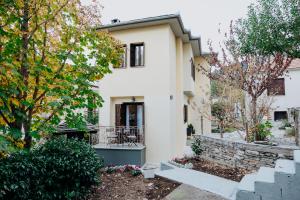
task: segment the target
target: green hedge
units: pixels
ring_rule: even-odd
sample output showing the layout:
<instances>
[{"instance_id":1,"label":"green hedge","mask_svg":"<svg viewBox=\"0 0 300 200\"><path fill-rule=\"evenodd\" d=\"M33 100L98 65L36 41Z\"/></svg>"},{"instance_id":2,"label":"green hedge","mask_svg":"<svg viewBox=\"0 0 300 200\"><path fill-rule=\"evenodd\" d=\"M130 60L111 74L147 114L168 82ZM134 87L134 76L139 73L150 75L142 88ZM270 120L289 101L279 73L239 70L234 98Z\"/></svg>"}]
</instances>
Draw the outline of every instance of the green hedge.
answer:
<instances>
[{"instance_id":1,"label":"green hedge","mask_svg":"<svg viewBox=\"0 0 300 200\"><path fill-rule=\"evenodd\" d=\"M103 160L100 160L90 145L78 140L68 140L61 138L48 141L40 147L35 149L28 153L22 152L16 153L6 158L0 159L0 199L8 199L12 200L17 199L41 199L45 200L50 199L82 199L90 190L93 185L97 185L100 181L98 171L103 165Z\"/></svg>"}]
</instances>

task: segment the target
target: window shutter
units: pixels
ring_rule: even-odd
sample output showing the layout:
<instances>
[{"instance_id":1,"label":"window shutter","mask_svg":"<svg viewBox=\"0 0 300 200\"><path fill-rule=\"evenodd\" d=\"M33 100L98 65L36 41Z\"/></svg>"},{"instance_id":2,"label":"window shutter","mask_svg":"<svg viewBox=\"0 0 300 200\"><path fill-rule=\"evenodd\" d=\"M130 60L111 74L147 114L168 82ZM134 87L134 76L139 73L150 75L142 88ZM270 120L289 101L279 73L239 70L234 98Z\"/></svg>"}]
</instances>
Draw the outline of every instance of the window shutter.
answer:
<instances>
[{"instance_id":1,"label":"window shutter","mask_svg":"<svg viewBox=\"0 0 300 200\"><path fill-rule=\"evenodd\" d=\"M188 106L186 105L184 105L183 110L184 118L184 122L185 124L188 120Z\"/></svg>"},{"instance_id":2,"label":"window shutter","mask_svg":"<svg viewBox=\"0 0 300 200\"><path fill-rule=\"evenodd\" d=\"M133 67L135 66L135 45L134 44L130 44L130 66Z\"/></svg>"},{"instance_id":3,"label":"window shutter","mask_svg":"<svg viewBox=\"0 0 300 200\"><path fill-rule=\"evenodd\" d=\"M116 104L115 107L115 126L121 126L121 109L122 105L120 104Z\"/></svg>"},{"instance_id":4,"label":"window shutter","mask_svg":"<svg viewBox=\"0 0 300 200\"><path fill-rule=\"evenodd\" d=\"M268 87L267 91L268 95L285 95L285 82L284 78L281 78L273 80L269 87Z\"/></svg>"}]
</instances>

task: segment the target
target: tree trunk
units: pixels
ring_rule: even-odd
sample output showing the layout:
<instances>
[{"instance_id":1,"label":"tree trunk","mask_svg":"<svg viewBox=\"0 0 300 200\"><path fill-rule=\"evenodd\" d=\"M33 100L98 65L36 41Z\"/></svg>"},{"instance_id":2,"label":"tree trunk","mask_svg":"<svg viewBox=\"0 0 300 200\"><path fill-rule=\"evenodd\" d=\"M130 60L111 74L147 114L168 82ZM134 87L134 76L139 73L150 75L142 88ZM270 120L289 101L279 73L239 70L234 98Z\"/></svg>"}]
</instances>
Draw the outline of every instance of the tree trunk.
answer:
<instances>
[{"instance_id":1,"label":"tree trunk","mask_svg":"<svg viewBox=\"0 0 300 200\"><path fill-rule=\"evenodd\" d=\"M220 133L222 139L224 136L224 124L222 121L220 124Z\"/></svg>"},{"instance_id":2,"label":"tree trunk","mask_svg":"<svg viewBox=\"0 0 300 200\"><path fill-rule=\"evenodd\" d=\"M31 121L27 122L23 124L24 127L25 137L24 139L25 143L24 147L27 149L30 149L31 148L32 138L31 134L30 133L31 125Z\"/></svg>"},{"instance_id":3,"label":"tree trunk","mask_svg":"<svg viewBox=\"0 0 300 200\"><path fill-rule=\"evenodd\" d=\"M28 32L29 34L29 0L24 0L23 17L22 24L21 22L22 39L21 60L21 67L20 72L23 78L24 84L26 86L28 86L28 79L29 75L28 64L28 55L29 37ZM24 128L25 136L24 140L25 142L25 148L30 148L32 139L30 133L31 124L31 120L27 119L27 117L22 116L21 123L21 129ZM26 100L27 96L27 92L28 91L24 90L22 96L21 94L21 99L22 99ZM26 115L25 108L24 106L21 106L21 112L25 115Z\"/></svg>"},{"instance_id":4,"label":"tree trunk","mask_svg":"<svg viewBox=\"0 0 300 200\"><path fill-rule=\"evenodd\" d=\"M259 135L256 130L255 127L256 127L258 123L257 112L257 99L256 97L252 97L251 104L251 114L252 128L254 128L254 136L255 140L259 140Z\"/></svg>"}]
</instances>

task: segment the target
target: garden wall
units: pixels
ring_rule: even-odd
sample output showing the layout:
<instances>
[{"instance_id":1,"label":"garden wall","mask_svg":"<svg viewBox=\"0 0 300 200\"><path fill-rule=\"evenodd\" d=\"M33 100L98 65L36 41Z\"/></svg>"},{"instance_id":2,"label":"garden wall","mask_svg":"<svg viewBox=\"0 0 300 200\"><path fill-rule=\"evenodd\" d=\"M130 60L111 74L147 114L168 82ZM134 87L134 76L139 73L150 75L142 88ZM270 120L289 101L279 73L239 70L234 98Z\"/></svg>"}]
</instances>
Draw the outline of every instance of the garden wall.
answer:
<instances>
[{"instance_id":1,"label":"garden wall","mask_svg":"<svg viewBox=\"0 0 300 200\"><path fill-rule=\"evenodd\" d=\"M241 142L236 142L208 137L206 136L198 135L195 137L199 137L201 141L201 147L203 148L203 152L200 156L206 159L230 166L235 167L245 168L251 170L256 170L262 166L275 167L275 161L280 158L285 159L293 159L293 150L298 149L295 147L290 147L270 146L254 144L245 143Z\"/></svg>"}]
</instances>

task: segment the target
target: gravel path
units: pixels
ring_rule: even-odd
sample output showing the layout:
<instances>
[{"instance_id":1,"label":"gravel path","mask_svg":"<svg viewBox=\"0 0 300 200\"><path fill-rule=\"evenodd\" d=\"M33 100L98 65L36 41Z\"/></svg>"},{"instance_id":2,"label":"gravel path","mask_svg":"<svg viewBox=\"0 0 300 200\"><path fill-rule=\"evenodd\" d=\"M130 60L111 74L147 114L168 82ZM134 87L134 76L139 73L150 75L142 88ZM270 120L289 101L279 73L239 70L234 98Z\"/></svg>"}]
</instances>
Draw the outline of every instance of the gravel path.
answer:
<instances>
[{"instance_id":1,"label":"gravel path","mask_svg":"<svg viewBox=\"0 0 300 200\"><path fill-rule=\"evenodd\" d=\"M291 136L287 136L286 137L285 130L280 130L279 128L282 124L282 122L274 122L272 123L273 127L271 130L272 134L273 135L269 138L271 142L277 143L278 145L291 146L295 146L295 138ZM235 132L228 133L224 133L224 135L223 139L232 141L241 142L245 142L244 140L246 135L244 131L233 131ZM221 138L220 135L220 133L213 133L209 134L206 134L204 135L210 137L215 138Z\"/></svg>"}]
</instances>

